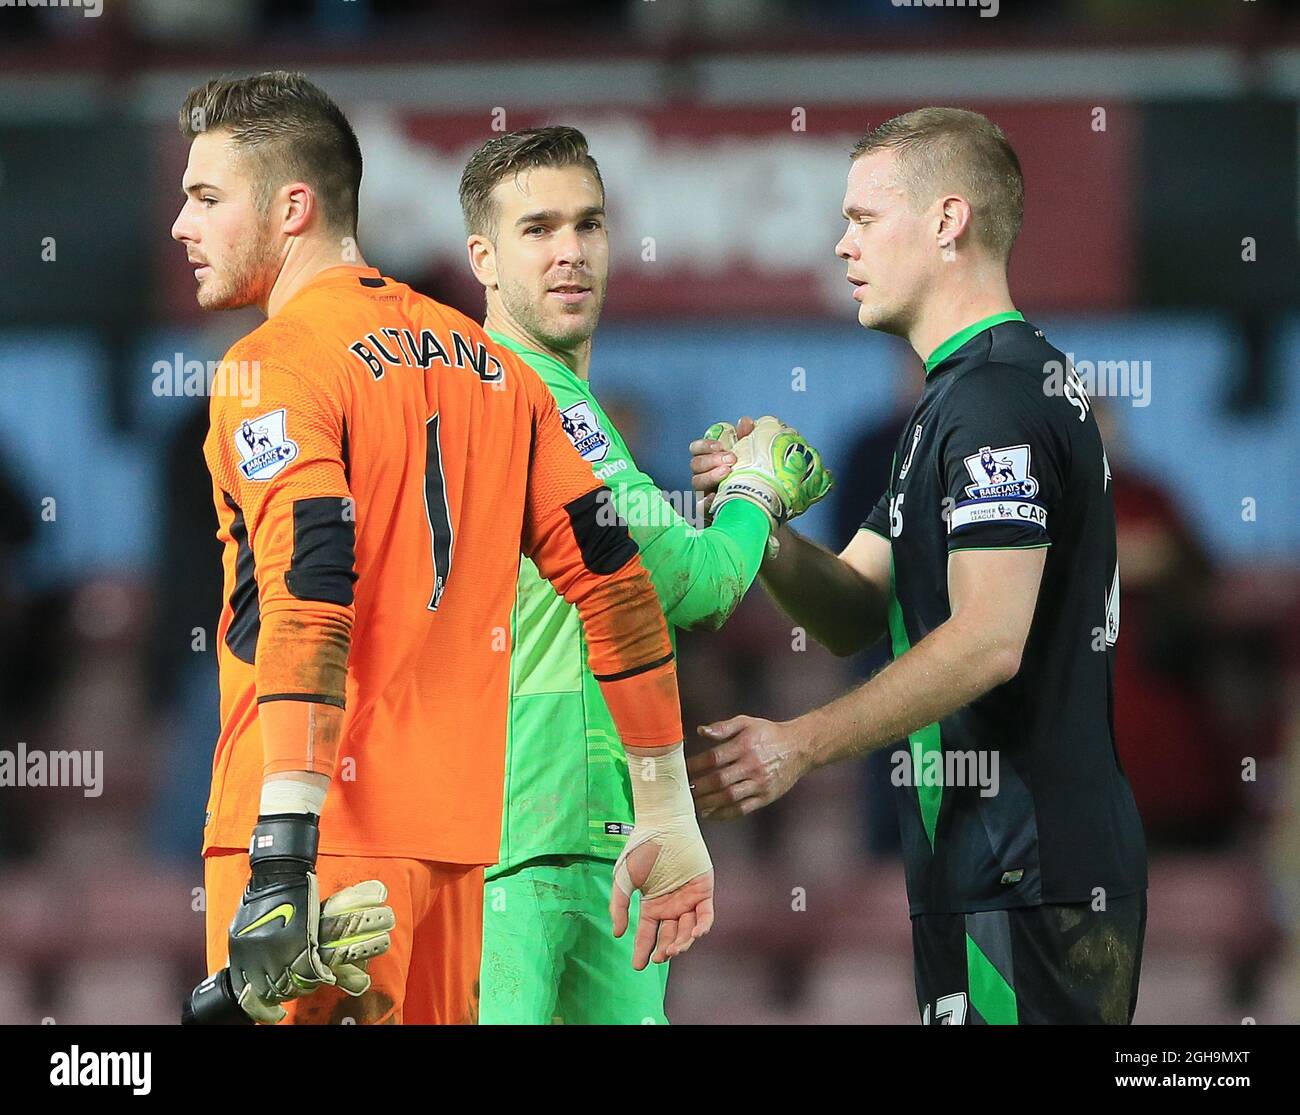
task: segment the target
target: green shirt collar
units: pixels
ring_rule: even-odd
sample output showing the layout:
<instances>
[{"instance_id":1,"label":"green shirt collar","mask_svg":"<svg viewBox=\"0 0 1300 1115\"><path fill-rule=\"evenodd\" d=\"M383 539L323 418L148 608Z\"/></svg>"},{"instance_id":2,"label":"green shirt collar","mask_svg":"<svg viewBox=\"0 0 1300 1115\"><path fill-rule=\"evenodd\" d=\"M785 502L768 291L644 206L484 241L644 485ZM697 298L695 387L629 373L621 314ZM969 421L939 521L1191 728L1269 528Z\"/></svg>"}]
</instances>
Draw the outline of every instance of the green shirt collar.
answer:
<instances>
[{"instance_id":1,"label":"green shirt collar","mask_svg":"<svg viewBox=\"0 0 1300 1115\"><path fill-rule=\"evenodd\" d=\"M509 337L492 330L486 330L489 337L495 342L522 357L536 370L538 362L545 364L550 370L555 371L578 383L581 382L574 372L565 364L553 355L530 348Z\"/></svg>"},{"instance_id":2,"label":"green shirt collar","mask_svg":"<svg viewBox=\"0 0 1300 1115\"><path fill-rule=\"evenodd\" d=\"M965 327L936 348L924 363L927 376L944 360L963 345L980 333L999 324L1009 321L1025 321L1023 315L1018 311L1013 310L992 315Z\"/></svg>"}]
</instances>

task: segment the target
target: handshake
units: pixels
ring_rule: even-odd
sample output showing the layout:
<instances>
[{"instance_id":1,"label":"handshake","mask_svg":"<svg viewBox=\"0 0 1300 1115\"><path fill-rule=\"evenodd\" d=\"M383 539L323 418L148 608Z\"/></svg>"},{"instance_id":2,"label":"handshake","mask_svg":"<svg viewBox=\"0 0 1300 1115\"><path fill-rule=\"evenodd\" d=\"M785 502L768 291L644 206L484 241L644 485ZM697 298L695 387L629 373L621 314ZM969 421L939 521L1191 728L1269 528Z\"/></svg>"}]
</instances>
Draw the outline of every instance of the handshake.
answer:
<instances>
[{"instance_id":1,"label":"handshake","mask_svg":"<svg viewBox=\"0 0 1300 1115\"><path fill-rule=\"evenodd\" d=\"M756 422L742 417L738 428L725 421L711 425L702 438L691 443L693 487L706 495L700 506L712 519L726 503L739 498L754 504L765 512L773 529L808 510L831 490L833 477L823 464L819 453L793 428L770 416L763 416Z\"/></svg>"}]
</instances>

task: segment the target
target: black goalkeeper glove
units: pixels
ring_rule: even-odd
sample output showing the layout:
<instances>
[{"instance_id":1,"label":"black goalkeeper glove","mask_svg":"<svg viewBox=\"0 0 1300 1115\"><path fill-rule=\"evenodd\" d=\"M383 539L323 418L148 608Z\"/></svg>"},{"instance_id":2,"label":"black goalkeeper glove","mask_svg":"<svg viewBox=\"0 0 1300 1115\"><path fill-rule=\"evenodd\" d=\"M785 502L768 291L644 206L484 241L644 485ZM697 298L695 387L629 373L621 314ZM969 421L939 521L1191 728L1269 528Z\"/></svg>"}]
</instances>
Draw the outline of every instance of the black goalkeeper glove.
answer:
<instances>
[{"instance_id":1,"label":"black goalkeeper glove","mask_svg":"<svg viewBox=\"0 0 1300 1115\"><path fill-rule=\"evenodd\" d=\"M274 1024L286 1016L280 1003L310 993L321 986L335 984L338 978L320 955L320 901L315 866L319 839L318 818L311 814L278 814L259 817L250 846L251 877L229 931L230 984L241 1008L256 1022Z\"/></svg>"},{"instance_id":2,"label":"black goalkeeper glove","mask_svg":"<svg viewBox=\"0 0 1300 1115\"><path fill-rule=\"evenodd\" d=\"M319 954L334 973L337 987L353 997L362 995L372 986L368 969L369 961L389 950L395 922L393 910L386 905L387 889L381 881L373 879L346 888L330 897L321 906L319 928ZM253 1025L255 1020L238 1005L228 966L202 981L185 1001L182 1010L182 1025Z\"/></svg>"}]
</instances>

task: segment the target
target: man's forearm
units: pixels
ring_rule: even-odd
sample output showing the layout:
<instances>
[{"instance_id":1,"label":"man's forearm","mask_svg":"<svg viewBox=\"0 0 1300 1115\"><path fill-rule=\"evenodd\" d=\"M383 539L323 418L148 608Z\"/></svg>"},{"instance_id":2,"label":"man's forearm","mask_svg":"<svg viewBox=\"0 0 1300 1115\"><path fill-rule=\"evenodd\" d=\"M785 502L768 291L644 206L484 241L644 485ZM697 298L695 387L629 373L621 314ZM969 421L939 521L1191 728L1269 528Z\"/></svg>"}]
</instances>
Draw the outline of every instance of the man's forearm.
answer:
<instances>
[{"instance_id":1,"label":"man's forearm","mask_svg":"<svg viewBox=\"0 0 1300 1115\"><path fill-rule=\"evenodd\" d=\"M956 617L939 626L915 646L867 682L829 704L797 718L793 724L799 744L813 766L821 766L875 750L946 717L1011 678L1018 672L1019 659Z\"/></svg>"},{"instance_id":2,"label":"man's forearm","mask_svg":"<svg viewBox=\"0 0 1300 1115\"><path fill-rule=\"evenodd\" d=\"M711 526L700 531L685 519L654 488L652 495L655 513L666 517L666 526L641 527L631 515L626 515L629 531L640 550L643 563L650 574L669 622L681 628L715 630L725 623L753 583L763 557L769 531L768 518L756 505L736 499L723 508Z\"/></svg>"},{"instance_id":3,"label":"man's forearm","mask_svg":"<svg viewBox=\"0 0 1300 1115\"><path fill-rule=\"evenodd\" d=\"M334 774L343 733L344 709L338 705L321 701L284 697L260 701L257 707L263 754L263 780L282 774L313 773L324 777L326 785Z\"/></svg>"},{"instance_id":4,"label":"man's forearm","mask_svg":"<svg viewBox=\"0 0 1300 1115\"><path fill-rule=\"evenodd\" d=\"M784 526L777 532L781 547L776 557L764 562L758 575L765 589L790 618L805 628L814 639L837 655L848 655L874 643L887 629L888 599L836 555Z\"/></svg>"}]
</instances>

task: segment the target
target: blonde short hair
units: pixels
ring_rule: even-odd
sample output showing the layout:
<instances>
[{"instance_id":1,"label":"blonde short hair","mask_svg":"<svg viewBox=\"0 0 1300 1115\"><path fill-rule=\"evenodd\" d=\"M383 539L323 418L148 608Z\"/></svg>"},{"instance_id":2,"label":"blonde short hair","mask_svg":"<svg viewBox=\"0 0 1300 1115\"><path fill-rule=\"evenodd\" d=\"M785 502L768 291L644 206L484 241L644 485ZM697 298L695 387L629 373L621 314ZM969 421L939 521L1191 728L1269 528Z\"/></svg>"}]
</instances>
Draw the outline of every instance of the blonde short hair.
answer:
<instances>
[{"instance_id":1,"label":"blonde short hair","mask_svg":"<svg viewBox=\"0 0 1300 1115\"><path fill-rule=\"evenodd\" d=\"M972 207L974 234L981 243L1003 260L1008 259L1023 220L1024 182L1018 158L1001 129L984 115L968 110L946 107L926 107L889 119L863 136L851 151L852 160L881 149L897 151L899 174L915 205L927 204L942 192L953 191L965 197Z\"/></svg>"}]
</instances>

